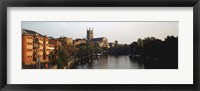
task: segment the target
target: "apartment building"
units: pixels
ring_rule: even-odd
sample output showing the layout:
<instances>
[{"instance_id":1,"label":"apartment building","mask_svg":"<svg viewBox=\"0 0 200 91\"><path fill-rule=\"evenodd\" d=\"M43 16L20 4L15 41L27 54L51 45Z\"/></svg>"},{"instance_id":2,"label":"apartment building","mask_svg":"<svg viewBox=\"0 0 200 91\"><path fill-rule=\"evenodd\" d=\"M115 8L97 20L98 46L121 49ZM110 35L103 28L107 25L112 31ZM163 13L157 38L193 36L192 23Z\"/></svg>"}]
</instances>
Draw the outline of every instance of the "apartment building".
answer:
<instances>
[{"instance_id":1,"label":"apartment building","mask_svg":"<svg viewBox=\"0 0 200 91\"><path fill-rule=\"evenodd\" d=\"M25 65L34 65L39 61L41 63L49 62L49 57L48 59L49 51L49 42L48 37L40 34L34 31L25 29L22 29L22 64Z\"/></svg>"}]
</instances>

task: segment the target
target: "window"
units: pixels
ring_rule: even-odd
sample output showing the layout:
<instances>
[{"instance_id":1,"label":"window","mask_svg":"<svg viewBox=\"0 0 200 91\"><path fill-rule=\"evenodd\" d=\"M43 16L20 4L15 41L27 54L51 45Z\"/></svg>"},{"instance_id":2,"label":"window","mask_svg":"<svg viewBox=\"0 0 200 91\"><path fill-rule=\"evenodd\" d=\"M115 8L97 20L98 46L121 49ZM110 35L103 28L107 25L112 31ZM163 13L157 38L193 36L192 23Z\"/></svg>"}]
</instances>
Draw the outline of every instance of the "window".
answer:
<instances>
[{"instance_id":1,"label":"window","mask_svg":"<svg viewBox=\"0 0 200 91\"><path fill-rule=\"evenodd\" d=\"M32 39L32 37L28 37L28 39Z\"/></svg>"},{"instance_id":2,"label":"window","mask_svg":"<svg viewBox=\"0 0 200 91\"><path fill-rule=\"evenodd\" d=\"M34 43L28 42L28 45L32 45Z\"/></svg>"},{"instance_id":3,"label":"window","mask_svg":"<svg viewBox=\"0 0 200 91\"><path fill-rule=\"evenodd\" d=\"M28 58L32 58L32 56L28 56Z\"/></svg>"}]
</instances>

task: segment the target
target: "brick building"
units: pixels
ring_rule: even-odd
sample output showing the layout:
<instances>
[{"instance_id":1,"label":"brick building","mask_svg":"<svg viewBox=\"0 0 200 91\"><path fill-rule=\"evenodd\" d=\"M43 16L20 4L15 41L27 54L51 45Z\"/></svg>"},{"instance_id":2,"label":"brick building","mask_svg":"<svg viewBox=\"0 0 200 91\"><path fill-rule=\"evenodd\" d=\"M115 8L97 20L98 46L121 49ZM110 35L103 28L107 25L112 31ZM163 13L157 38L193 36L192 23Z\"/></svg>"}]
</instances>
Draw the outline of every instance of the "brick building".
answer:
<instances>
[{"instance_id":1,"label":"brick building","mask_svg":"<svg viewBox=\"0 0 200 91\"><path fill-rule=\"evenodd\" d=\"M40 61L40 63L44 63L49 61L48 54L49 56L49 42L48 37L42 35L34 31L23 29L22 30L22 64L25 65L34 65L38 62L36 61Z\"/></svg>"},{"instance_id":2,"label":"brick building","mask_svg":"<svg viewBox=\"0 0 200 91\"><path fill-rule=\"evenodd\" d=\"M52 37L49 37L49 51L51 52L55 50L55 49L59 49L57 48L63 44L58 40Z\"/></svg>"}]
</instances>

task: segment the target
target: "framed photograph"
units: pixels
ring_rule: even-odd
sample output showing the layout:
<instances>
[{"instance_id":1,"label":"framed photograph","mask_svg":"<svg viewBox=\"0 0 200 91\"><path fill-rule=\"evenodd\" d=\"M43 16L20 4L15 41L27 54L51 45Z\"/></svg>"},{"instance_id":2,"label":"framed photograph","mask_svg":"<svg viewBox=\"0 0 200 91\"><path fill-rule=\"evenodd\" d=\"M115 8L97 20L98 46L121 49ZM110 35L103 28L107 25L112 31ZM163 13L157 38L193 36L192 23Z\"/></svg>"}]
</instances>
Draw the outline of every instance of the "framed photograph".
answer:
<instances>
[{"instance_id":1,"label":"framed photograph","mask_svg":"<svg viewBox=\"0 0 200 91\"><path fill-rule=\"evenodd\" d=\"M168 1L146 0L117 0L113 1L107 0L96 1L88 0L54 0L40 1L8 0L1 2L0 6L1 22L0 26L1 28L0 54L1 68L1 90L7 90L14 89L19 90L23 89L30 90L35 88L43 90L49 89L68 90L109 90L113 89L118 90L152 91L156 90L173 91L186 91L199 90L199 61L198 56L199 42L198 38L199 34L199 9L200 7L199 0L174 0Z\"/></svg>"}]
</instances>

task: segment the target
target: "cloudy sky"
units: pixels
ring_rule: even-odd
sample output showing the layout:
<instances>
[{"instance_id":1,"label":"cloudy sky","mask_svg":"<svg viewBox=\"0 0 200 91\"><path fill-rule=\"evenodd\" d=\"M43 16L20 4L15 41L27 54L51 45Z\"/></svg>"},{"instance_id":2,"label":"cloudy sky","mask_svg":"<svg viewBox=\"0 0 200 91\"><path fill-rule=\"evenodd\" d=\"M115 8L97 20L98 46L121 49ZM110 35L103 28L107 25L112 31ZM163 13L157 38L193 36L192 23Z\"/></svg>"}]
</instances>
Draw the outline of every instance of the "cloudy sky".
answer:
<instances>
[{"instance_id":1,"label":"cloudy sky","mask_svg":"<svg viewBox=\"0 0 200 91\"><path fill-rule=\"evenodd\" d=\"M151 36L164 40L165 37L169 35L179 36L178 35L178 22L174 21L170 22L169 21L165 22L50 22L30 21L23 21L22 24L22 28L32 30L44 35L51 36L55 38L62 36L70 37L74 39L79 38L86 38L86 28L93 28L94 38L99 37L108 37L106 38L110 41L108 42L113 42L116 40L121 44L129 44L135 41L139 38L151 37Z\"/></svg>"}]
</instances>

